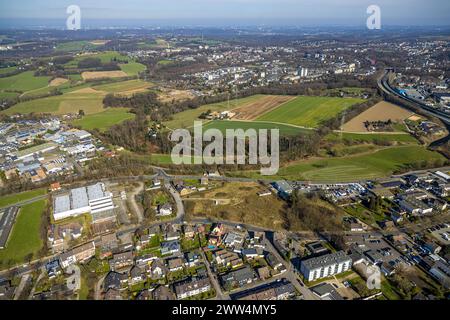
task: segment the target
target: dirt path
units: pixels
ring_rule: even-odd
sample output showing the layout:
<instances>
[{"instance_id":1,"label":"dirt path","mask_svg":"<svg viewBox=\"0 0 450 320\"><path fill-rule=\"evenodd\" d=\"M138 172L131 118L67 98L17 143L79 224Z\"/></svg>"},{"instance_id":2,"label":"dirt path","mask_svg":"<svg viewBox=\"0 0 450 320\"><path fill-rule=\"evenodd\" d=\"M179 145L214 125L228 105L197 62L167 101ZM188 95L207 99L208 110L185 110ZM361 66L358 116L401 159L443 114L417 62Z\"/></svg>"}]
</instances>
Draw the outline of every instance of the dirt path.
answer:
<instances>
[{"instance_id":1,"label":"dirt path","mask_svg":"<svg viewBox=\"0 0 450 320\"><path fill-rule=\"evenodd\" d=\"M139 186L132 191L129 198L134 212L138 219L139 224L140 223L144 220L144 216L142 211L140 207L137 203L136 200L136 196L144 190L144 184L143 182L139 182Z\"/></svg>"},{"instance_id":2,"label":"dirt path","mask_svg":"<svg viewBox=\"0 0 450 320\"><path fill-rule=\"evenodd\" d=\"M106 276L102 276L97 282L94 289L94 299L97 300L101 300L101 288L103 283Z\"/></svg>"}]
</instances>

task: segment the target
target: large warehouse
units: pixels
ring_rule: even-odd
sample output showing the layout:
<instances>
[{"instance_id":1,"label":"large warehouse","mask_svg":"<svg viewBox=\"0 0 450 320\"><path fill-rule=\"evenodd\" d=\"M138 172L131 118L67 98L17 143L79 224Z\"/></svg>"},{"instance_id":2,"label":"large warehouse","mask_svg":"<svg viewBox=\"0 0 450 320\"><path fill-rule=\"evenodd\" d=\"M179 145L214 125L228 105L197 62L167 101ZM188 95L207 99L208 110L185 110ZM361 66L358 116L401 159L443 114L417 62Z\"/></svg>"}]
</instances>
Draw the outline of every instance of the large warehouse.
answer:
<instances>
[{"instance_id":1,"label":"large warehouse","mask_svg":"<svg viewBox=\"0 0 450 320\"><path fill-rule=\"evenodd\" d=\"M112 194L106 190L104 183L98 183L90 186L72 189L67 193L55 196L54 199L53 214L55 221L70 217L76 216L85 213L95 214L101 212L114 209L114 205L112 199Z\"/></svg>"}]
</instances>

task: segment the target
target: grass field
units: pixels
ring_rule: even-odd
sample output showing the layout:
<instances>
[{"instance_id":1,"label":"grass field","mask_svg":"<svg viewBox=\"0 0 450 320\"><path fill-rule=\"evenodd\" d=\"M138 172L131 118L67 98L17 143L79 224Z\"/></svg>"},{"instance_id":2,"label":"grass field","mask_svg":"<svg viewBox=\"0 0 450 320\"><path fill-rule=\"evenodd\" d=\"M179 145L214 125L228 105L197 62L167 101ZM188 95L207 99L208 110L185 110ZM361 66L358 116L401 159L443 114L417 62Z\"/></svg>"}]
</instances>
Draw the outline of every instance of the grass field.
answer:
<instances>
[{"instance_id":1,"label":"grass field","mask_svg":"<svg viewBox=\"0 0 450 320\"><path fill-rule=\"evenodd\" d=\"M388 176L394 171L410 164L425 160L446 160L441 154L429 151L420 146L403 146L401 147L393 147L377 151L373 153L346 157L300 161L281 168L276 176L270 176L274 179L282 178L292 180L300 180L323 181L335 182L342 181L354 181ZM250 173L241 172L245 176L259 177L259 171Z\"/></svg>"},{"instance_id":2,"label":"grass field","mask_svg":"<svg viewBox=\"0 0 450 320\"><path fill-rule=\"evenodd\" d=\"M332 118L344 110L353 105L364 101L363 99L351 98L312 97L308 96L300 96L263 115L255 120L270 121L285 123L312 128L318 126L321 122Z\"/></svg>"},{"instance_id":3,"label":"grass field","mask_svg":"<svg viewBox=\"0 0 450 320\"><path fill-rule=\"evenodd\" d=\"M240 106L246 103L255 101L264 97L264 95L256 95L244 98L237 99L211 104L201 106L195 109L190 109L173 115L173 120L168 121L163 124L172 129L181 128L187 128L193 126L194 120L198 120L198 117L204 112L208 110L215 111L220 111L231 110Z\"/></svg>"},{"instance_id":4,"label":"grass field","mask_svg":"<svg viewBox=\"0 0 450 320\"><path fill-rule=\"evenodd\" d=\"M296 135L302 133L310 133L311 130L280 124L276 124L268 122L242 121L217 120L209 122L204 125L203 130L212 129L219 129L223 133L225 133L226 129L244 129L242 130L253 129L257 130L262 129L280 129L280 135L288 136L289 135Z\"/></svg>"},{"instance_id":5,"label":"grass field","mask_svg":"<svg viewBox=\"0 0 450 320\"><path fill-rule=\"evenodd\" d=\"M336 132L326 136L326 139L330 141L339 141L343 139L351 140L361 142L371 142L378 141L393 142L416 143L417 145L418 141L414 137L409 134L405 134L397 133L393 134L373 133L363 134L340 132Z\"/></svg>"},{"instance_id":6,"label":"grass field","mask_svg":"<svg viewBox=\"0 0 450 320\"><path fill-rule=\"evenodd\" d=\"M0 197L0 208L6 207L14 204L20 202L39 196L44 195L47 193L46 189L35 189L37 190L28 191L16 194L3 196Z\"/></svg>"},{"instance_id":7,"label":"grass field","mask_svg":"<svg viewBox=\"0 0 450 320\"><path fill-rule=\"evenodd\" d=\"M11 264L23 263L29 254L36 258L36 255L42 247L43 241L40 236L41 217L44 212L46 204L46 200L41 200L39 201L22 207L20 210L12 230L5 249L0 250L0 255L1 267L3 268Z\"/></svg>"},{"instance_id":8,"label":"grass field","mask_svg":"<svg viewBox=\"0 0 450 320\"><path fill-rule=\"evenodd\" d=\"M8 115L19 113L23 114L36 113L47 113L58 114L77 113L80 109L84 110L85 114L89 114L98 113L103 111L103 101L104 93L100 92L95 92L94 90L86 91L78 90L80 91L73 91L69 93L61 95L27 101L17 104L12 107L1 112Z\"/></svg>"},{"instance_id":9,"label":"grass field","mask_svg":"<svg viewBox=\"0 0 450 320\"><path fill-rule=\"evenodd\" d=\"M50 79L51 78L47 76L43 76L35 77L33 71L27 71L16 75L4 78L0 78L0 90L13 90L25 92L26 91L33 90L47 86Z\"/></svg>"},{"instance_id":10,"label":"grass field","mask_svg":"<svg viewBox=\"0 0 450 320\"><path fill-rule=\"evenodd\" d=\"M85 116L81 119L73 121L72 124L86 130L90 130L97 129L101 131L105 131L114 125L122 122L129 119L133 119L135 115L128 112L128 109L124 108L109 108L102 112Z\"/></svg>"},{"instance_id":11,"label":"grass field","mask_svg":"<svg viewBox=\"0 0 450 320\"><path fill-rule=\"evenodd\" d=\"M124 93L141 91L151 87L152 85L151 83L142 81L143 80L129 80L127 81L122 81L105 84L92 87L93 89L110 93L115 93L119 94Z\"/></svg>"},{"instance_id":12,"label":"grass field","mask_svg":"<svg viewBox=\"0 0 450 320\"><path fill-rule=\"evenodd\" d=\"M130 62L126 64L120 64L120 66L121 70L127 74L129 76L135 76L146 69L145 65L135 62Z\"/></svg>"}]
</instances>

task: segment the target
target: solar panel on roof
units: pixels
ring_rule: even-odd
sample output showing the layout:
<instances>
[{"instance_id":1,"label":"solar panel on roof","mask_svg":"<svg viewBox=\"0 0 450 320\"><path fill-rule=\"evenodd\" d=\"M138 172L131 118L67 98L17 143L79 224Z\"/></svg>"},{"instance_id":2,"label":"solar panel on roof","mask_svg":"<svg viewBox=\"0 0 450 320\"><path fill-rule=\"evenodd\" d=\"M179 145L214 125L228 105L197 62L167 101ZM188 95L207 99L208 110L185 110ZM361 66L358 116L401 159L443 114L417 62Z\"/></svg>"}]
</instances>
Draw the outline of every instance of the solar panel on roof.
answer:
<instances>
[{"instance_id":1,"label":"solar panel on roof","mask_svg":"<svg viewBox=\"0 0 450 320\"><path fill-rule=\"evenodd\" d=\"M87 190L83 187L74 189L71 190L72 204L72 208L75 209L84 207L88 206L88 197L86 191Z\"/></svg>"},{"instance_id":2,"label":"solar panel on roof","mask_svg":"<svg viewBox=\"0 0 450 320\"><path fill-rule=\"evenodd\" d=\"M103 191L102 187L100 184L96 184L94 185L88 186L87 189L88 196L90 201L104 197L105 195Z\"/></svg>"},{"instance_id":3,"label":"solar panel on roof","mask_svg":"<svg viewBox=\"0 0 450 320\"><path fill-rule=\"evenodd\" d=\"M56 213L64 212L70 210L70 199L69 195L63 195L55 198L54 211Z\"/></svg>"}]
</instances>

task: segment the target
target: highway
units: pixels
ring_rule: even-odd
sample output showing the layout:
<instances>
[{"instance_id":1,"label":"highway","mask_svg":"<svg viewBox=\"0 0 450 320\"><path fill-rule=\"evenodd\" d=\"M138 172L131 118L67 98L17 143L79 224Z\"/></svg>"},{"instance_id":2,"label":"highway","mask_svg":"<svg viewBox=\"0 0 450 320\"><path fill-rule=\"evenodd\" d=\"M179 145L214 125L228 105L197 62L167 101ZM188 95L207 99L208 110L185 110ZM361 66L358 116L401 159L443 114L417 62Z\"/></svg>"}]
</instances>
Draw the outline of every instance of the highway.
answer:
<instances>
[{"instance_id":1,"label":"highway","mask_svg":"<svg viewBox=\"0 0 450 320\"><path fill-rule=\"evenodd\" d=\"M439 110L437 110L421 102L407 97L402 95L392 88L389 83L388 79L391 74L392 70L391 69L387 69L385 74L378 80L378 86L380 90L388 96L393 96L401 99L411 104L420 111L430 116L435 117L439 119L448 126L450 126L450 116L447 114Z\"/></svg>"}]
</instances>

